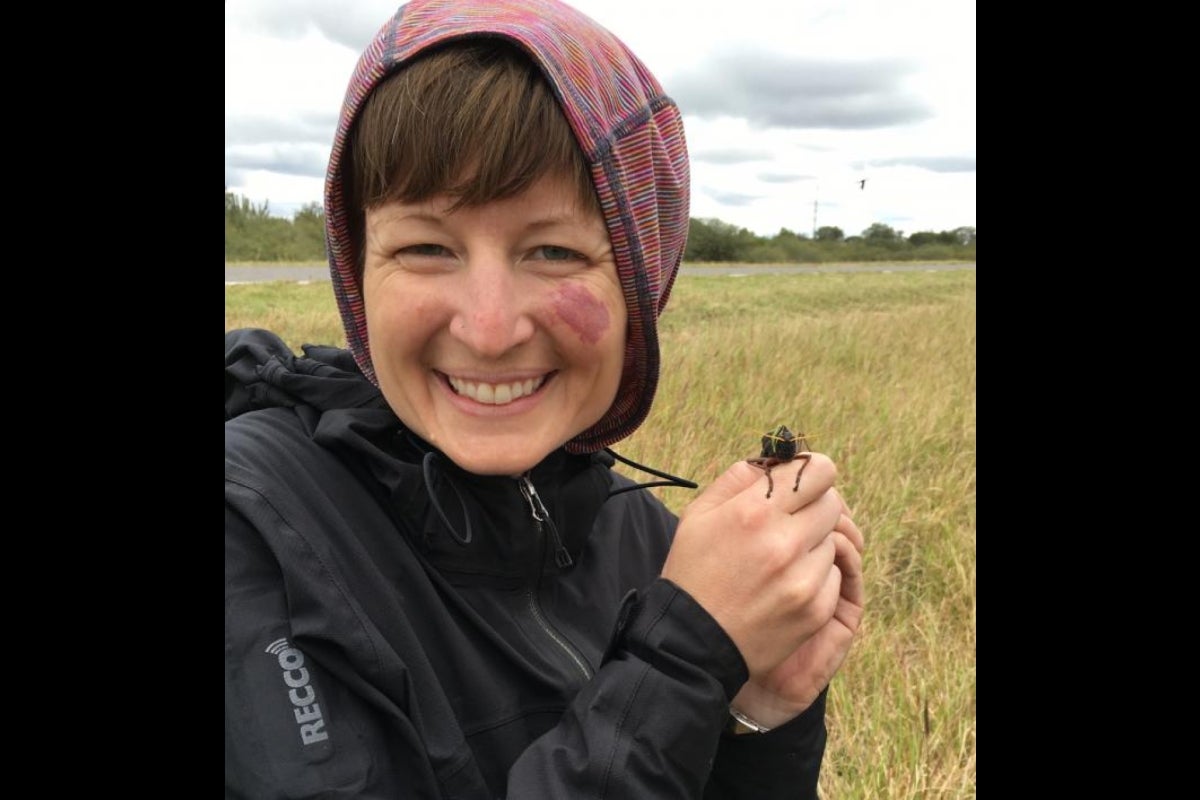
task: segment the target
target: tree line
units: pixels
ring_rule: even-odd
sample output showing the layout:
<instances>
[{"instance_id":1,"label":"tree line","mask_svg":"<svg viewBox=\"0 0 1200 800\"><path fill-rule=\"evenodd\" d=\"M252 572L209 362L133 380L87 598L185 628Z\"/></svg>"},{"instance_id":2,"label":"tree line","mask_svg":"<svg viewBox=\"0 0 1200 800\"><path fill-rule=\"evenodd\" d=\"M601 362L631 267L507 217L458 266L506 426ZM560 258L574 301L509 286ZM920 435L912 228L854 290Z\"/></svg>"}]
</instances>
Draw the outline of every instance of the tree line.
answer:
<instances>
[{"instance_id":1,"label":"tree line","mask_svg":"<svg viewBox=\"0 0 1200 800\"><path fill-rule=\"evenodd\" d=\"M714 218L691 218L684 260L691 263L718 262L760 263L810 263L927 260L976 260L976 228L966 226L946 231L922 231L906 235L885 224L876 222L857 235L847 236L838 226L819 227L813 236L783 228L773 236L763 236ZM225 257L227 262L325 262L323 207L316 203L306 204L289 220L270 214L268 203L256 204L239 195L225 191Z\"/></svg>"},{"instance_id":2,"label":"tree line","mask_svg":"<svg viewBox=\"0 0 1200 800\"><path fill-rule=\"evenodd\" d=\"M227 262L304 262L325 260L323 206L311 202L295 212L291 220L273 216L267 203L254 204L247 198L225 191L225 258Z\"/></svg>"}]
</instances>

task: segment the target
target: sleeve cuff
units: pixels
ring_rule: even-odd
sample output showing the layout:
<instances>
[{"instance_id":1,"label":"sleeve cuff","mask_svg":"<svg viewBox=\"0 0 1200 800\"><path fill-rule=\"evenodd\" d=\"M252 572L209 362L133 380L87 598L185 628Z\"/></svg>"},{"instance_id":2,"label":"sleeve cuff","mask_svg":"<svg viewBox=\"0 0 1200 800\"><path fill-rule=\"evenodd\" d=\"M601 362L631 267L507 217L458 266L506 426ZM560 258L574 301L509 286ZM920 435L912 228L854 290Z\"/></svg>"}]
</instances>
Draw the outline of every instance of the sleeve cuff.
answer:
<instances>
[{"instance_id":1,"label":"sleeve cuff","mask_svg":"<svg viewBox=\"0 0 1200 800\"><path fill-rule=\"evenodd\" d=\"M749 678L748 670L738 648L711 615L685 591L667 579L658 578L642 594L632 591L624 598L605 658L609 658L617 647L623 647L668 675L682 675L700 668L721 684L727 700L732 699Z\"/></svg>"}]
</instances>

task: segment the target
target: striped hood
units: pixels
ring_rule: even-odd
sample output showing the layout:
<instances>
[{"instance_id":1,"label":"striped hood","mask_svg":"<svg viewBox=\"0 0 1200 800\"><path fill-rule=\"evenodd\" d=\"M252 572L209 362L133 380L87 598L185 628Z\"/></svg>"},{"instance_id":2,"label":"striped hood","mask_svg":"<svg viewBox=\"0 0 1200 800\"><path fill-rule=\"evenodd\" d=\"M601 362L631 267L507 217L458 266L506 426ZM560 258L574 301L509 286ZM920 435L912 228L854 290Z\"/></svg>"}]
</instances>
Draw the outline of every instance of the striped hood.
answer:
<instances>
[{"instance_id":1,"label":"striped hood","mask_svg":"<svg viewBox=\"0 0 1200 800\"><path fill-rule=\"evenodd\" d=\"M360 284L356 275L357 245L349 234L342 171L349 131L367 96L380 81L424 51L449 40L476 37L502 37L520 46L537 64L553 88L588 163L614 252L628 313L628 330L623 377L614 402L603 418L566 445L571 453L593 452L629 436L648 415L657 387L660 365L657 319L666 304L683 255L689 220L689 168L682 119L677 108L645 65L617 38L589 18L557 0L411 0L382 27L359 60L346 93L326 175L325 212L332 283L351 352L363 373L375 384Z\"/></svg>"}]
</instances>

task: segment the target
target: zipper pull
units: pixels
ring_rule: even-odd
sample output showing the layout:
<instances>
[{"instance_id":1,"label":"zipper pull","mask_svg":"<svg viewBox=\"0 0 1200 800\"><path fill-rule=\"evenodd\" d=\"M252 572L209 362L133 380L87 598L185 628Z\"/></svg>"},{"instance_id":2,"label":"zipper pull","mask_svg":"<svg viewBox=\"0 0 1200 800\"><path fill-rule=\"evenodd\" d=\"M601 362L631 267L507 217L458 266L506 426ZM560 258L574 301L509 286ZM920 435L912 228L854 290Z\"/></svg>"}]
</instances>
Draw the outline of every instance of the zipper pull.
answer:
<instances>
[{"instance_id":1,"label":"zipper pull","mask_svg":"<svg viewBox=\"0 0 1200 800\"><path fill-rule=\"evenodd\" d=\"M519 486L523 495L530 504L531 513L539 531L543 530L543 524L547 527L555 549L555 564L561 568L573 565L573 559L563 543L556 526L531 481L527 472L520 477Z\"/></svg>"}]
</instances>

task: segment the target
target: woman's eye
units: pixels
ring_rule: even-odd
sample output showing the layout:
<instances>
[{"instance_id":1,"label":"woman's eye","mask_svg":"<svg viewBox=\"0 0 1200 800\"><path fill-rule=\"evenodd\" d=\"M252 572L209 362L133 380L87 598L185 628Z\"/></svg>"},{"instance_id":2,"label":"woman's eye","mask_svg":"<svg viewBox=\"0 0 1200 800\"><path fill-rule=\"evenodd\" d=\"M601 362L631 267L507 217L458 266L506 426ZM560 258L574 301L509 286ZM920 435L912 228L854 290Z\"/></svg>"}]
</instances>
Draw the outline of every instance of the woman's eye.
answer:
<instances>
[{"instance_id":1,"label":"woman's eye","mask_svg":"<svg viewBox=\"0 0 1200 800\"><path fill-rule=\"evenodd\" d=\"M585 260L585 257L579 253L563 247L548 245L538 248L542 256L545 260L558 261L564 261Z\"/></svg>"},{"instance_id":2,"label":"woman's eye","mask_svg":"<svg viewBox=\"0 0 1200 800\"><path fill-rule=\"evenodd\" d=\"M447 254L446 249L440 245L430 244L418 244L405 247L399 250L399 254L422 256L442 256Z\"/></svg>"}]
</instances>

